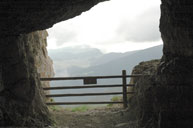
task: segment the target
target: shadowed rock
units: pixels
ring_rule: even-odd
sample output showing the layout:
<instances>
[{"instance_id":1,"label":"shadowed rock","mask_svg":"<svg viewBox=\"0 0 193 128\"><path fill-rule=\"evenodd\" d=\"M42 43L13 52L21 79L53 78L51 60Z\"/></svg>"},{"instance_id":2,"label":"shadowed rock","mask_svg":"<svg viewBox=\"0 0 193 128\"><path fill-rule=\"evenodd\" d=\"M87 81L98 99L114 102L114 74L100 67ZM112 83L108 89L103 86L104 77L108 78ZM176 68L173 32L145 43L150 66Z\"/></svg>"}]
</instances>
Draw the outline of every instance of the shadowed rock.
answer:
<instances>
[{"instance_id":1,"label":"shadowed rock","mask_svg":"<svg viewBox=\"0 0 193 128\"><path fill-rule=\"evenodd\" d=\"M53 24L69 19L81 14L83 12L88 10L92 7L100 2L104 1L108 1L106 0L48 0L32 1L16 0L18 1L12 0L4 0L0 2L0 15L1 13L0 22L0 35L3 36L14 35L18 35L22 33L27 33L32 32L38 30L43 30L49 28L53 26Z\"/></svg>"},{"instance_id":2,"label":"shadowed rock","mask_svg":"<svg viewBox=\"0 0 193 128\"><path fill-rule=\"evenodd\" d=\"M45 0L37 1L3 0L0 3L0 11L1 15L0 20L0 98L0 126L31 126L42 127L50 124L51 122L48 116L48 112L43 100L42 91L36 65L35 67L34 50L33 43L38 43L35 33L29 33L38 30L42 30L50 27L55 23L75 17L83 12L88 10L99 2L106 1L104 0ZM135 105L138 105L138 112L139 126L145 128L189 128L193 127L193 101L193 42L193 22L193 0L162 0L160 26L161 35L164 42L163 56L160 65L153 75L148 77L143 77L139 80L138 85L139 89L137 93L138 99ZM143 86L145 88L139 88Z\"/></svg>"}]
</instances>

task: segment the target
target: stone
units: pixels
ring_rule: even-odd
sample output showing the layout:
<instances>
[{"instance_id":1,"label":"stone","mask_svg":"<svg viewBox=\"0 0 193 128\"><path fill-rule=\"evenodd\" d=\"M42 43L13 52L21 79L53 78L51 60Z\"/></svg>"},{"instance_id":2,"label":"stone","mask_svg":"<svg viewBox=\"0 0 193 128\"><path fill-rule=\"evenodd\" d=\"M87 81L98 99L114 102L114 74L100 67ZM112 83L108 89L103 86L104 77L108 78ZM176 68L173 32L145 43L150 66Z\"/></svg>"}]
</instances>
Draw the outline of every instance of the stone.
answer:
<instances>
[{"instance_id":1,"label":"stone","mask_svg":"<svg viewBox=\"0 0 193 128\"><path fill-rule=\"evenodd\" d=\"M46 42L42 42L42 32L34 32L29 34L23 34L19 36L11 37L0 39L0 42L7 42L0 44L0 60L1 68L0 72L1 76L0 107L1 115L0 126L28 126L43 127L47 125L51 124L51 119L50 121L48 110L44 102L45 100L44 94L42 88L39 78L38 72L38 68L40 69L43 63L39 60L35 58L41 53L43 47L39 47ZM46 63L47 54L43 57L38 56ZM39 72L39 73L43 73L43 70ZM36 66L38 62L40 65Z\"/></svg>"},{"instance_id":2,"label":"stone","mask_svg":"<svg viewBox=\"0 0 193 128\"><path fill-rule=\"evenodd\" d=\"M157 71L158 65L160 64L160 60L158 58L157 60L153 60L142 62L135 66L133 69L131 74L134 74L132 75L137 74L148 75L152 75L153 72ZM140 77L132 77L130 80L130 84L136 84Z\"/></svg>"},{"instance_id":3,"label":"stone","mask_svg":"<svg viewBox=\"0 0 193 128\"><path fill-rule=\"evenodd\" d=\"M123 123L115 125L115 128L129 128L129 124L127 123Z\"/></svg>"},{"instance_id":4,"label":"stone","mask_svg":"<svg viewBox=\"0 0 193 128\"><path fill-rule=\"evenodd\" d=\"M85 124L85 128L92 128L92 124Z\"/></svg>"},{"instance_id":5,"label":"stone","mask_svg":"<svg viewBox=\"0 0 193 128\"><path fill-rule=\"evenodd\" d=\"M130 114L137 115L136 119L138 120L138 124L139 128L141 127L148 128L174 128L191 127L193 126L192 122L193 118L192 113L192 107L193 105L191 101L193 100L193 94L190 92L193 92L193 88L190 84L192 83L192 79L185 80L183 76L187 75L192 73L192 63L182 63L187 65L181 67L181 59L177 59L174 61L170 59L170 63L165 64L162 59L161 64L157 63L153 64L148 62L144 62L150 65L143 71L141 64L135 67L133 72L139 71L143 74L149 71L151 75L144 75L138 79L134 79L136 85L135 88L136 93L131 99L130 105L132 110ZM189 70L185 69L190 66Z\"/></svg>"},{"instance_id":6,"label":"stone","mask_svg":"<svg viewBox=\"0 0 193 128\"><path fill-rule=\"evenodd\" d=\"M36 43L32 42L33 46L32 46L34 50L33 49L34 55L35 61L34 59L35 66L37 69L38 75L39 73L40 78L47 78L54 77L55 73L54 72L53 66L53 62L51 58L48 56L47 47L46 49L47 45L47 38L48 34L47 31L43 30L45 31L37 31L30 34L36 38L33 39L40 43ZM42 81L41 83L42 87L50 87L50 82L48 81ZM49 91L45 91L45 94L49 94Z\"/></svg>"},{"instance_id":7,"label":"stone","mask_svg":"<svg viewBox=\"0 0 193 128\"><path fill-rule=\"evenodd\" d=\"M136 122L130 122L132 121L126 123L122 123L115 125L115 127L113 128L138 128L136 126Z\"/></svg>"},{"instance_id":8,"label":"stone","mask_svg":"<svg viewBox=\"0 0 193 128\"><path fill-rule=\"evenodd\" d=\"M152 60L144 62L139 63L139 64L134 67L131 74L133 75L137 74L146 75L150 75L154 74L157 70L159 63L160 65L160 60L156 59L158 60ZM134 84L134 85L139 81L140 77L133 77L131 78L130 79L129 85L130 84ZM131 86L132 87L129 87L127 88L128 92L134 92L136 89L135 88ZM128 94L128 101L131 102L133 95L134 94Z\"/></svg>"}]
</instances>

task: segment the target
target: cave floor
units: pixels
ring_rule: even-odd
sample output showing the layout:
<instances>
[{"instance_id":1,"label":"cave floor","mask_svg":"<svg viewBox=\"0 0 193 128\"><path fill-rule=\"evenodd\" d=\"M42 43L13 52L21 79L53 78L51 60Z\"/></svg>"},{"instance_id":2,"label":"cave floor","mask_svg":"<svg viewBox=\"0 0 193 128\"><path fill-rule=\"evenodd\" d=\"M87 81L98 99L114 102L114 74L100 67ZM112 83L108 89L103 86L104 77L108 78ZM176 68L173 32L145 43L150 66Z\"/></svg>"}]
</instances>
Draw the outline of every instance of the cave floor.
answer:
<instances>
[{"instance_id":1,"label":"cave floor","mask_svg":"<svg viewBox=\"0 0 193 128\"><path fill-rule=\"evenodd\" d=\"M56 126L53 127L55 128L135 128L135 121L129 121L129 116L127 110L124 109L119 107L110 107L112 108L106 107L99 107L101 108L96 108L88 110L84 112L73 112L68 110L62 109L56 111L52 111L51 114L54 119L56 123Z\"/></svg>"}]
</instances>

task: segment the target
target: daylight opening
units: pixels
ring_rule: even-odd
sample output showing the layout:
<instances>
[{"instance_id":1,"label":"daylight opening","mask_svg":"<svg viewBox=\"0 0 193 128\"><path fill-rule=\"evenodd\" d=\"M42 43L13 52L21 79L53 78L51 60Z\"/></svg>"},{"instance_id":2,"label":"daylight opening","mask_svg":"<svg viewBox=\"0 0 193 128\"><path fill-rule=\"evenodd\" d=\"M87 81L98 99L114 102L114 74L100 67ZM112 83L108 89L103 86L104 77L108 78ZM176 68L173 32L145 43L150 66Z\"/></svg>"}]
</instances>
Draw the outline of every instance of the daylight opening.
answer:
<instances>
[{"instance_id":1,"label":"daylight opening","mask_svg":"<svg viewBox=\"0 0 193 128\"><path fill-rule=\"evenodd\" d=\"M49 36L48 37L48 53L53 61L55 73L55 77L70 77L81 76L120 75L123 69L127 70L127 75L130 75L134 66L143 61L146 61L154 59L160 59L162 55L162 43L159 29L160 7L160 0L153 0L145 1L137 0L133 1L125 0L111 0L111 1L100 3L87 12L82 13L81 15L69 20L55 24L52 28L48 29ZM115 96L91 96L89 97L66 97L54 98L54 101L58 102L65 101L101 101L101 99L111 101ZM84 90L80 89L74 90L68 90L52 91L50 92L56 94L67 93L85 93L108 92L116 92L122 90L122 88L118 87L116 88L88 89ZM82 86L83 84L82 80L78 80L74 81L67 81L51 82L51 87L58 86L67 86L69 85ZM122 79L118 79L114 80L111 79L107 80L97 80L97 83L102 85L107 84L118 84L122 82ZM63 107L68 107L70 106L63 105ZM129 79L127 79L127 83L129 83Z\"/></svg>"}]
</instances>

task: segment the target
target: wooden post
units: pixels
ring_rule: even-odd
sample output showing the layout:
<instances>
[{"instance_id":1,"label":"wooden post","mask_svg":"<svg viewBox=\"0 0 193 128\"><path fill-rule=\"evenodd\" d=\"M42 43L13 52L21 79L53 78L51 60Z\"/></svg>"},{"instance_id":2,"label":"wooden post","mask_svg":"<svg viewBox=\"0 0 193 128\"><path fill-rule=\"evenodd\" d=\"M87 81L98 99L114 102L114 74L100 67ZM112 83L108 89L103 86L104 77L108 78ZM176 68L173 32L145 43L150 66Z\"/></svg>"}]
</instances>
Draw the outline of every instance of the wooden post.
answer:
<instances>
[{"instance_id":1,"label":"wooden post","mask_svg":"<svg viewBox=\"0 0 193 128\"><path fill-rule=\"evenodd\" d=\"M122 86L123 92L123 102L124 108L127 108L128 107L127 96L127 83L126 70L122 70L122 80L123 88Z\"/></svg>"}]
</instances>

